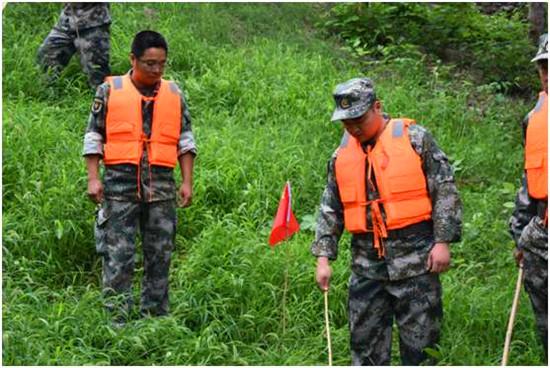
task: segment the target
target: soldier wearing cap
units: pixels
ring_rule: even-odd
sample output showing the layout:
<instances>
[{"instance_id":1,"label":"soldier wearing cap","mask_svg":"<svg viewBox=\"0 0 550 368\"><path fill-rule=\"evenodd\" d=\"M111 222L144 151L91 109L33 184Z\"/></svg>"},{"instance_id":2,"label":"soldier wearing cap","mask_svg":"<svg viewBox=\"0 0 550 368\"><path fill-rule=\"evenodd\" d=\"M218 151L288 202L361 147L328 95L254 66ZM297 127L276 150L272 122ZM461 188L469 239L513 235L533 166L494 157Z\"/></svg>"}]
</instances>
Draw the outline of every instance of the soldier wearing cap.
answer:
<instances>
[{"instance_id":1,"label":"soldier wearing cap","mask_svg":"<svg viewBox=\"0 0 550 368\"><path fill-rule=\"evenodd\" d=\"M38 51L38 61L44 70L51 73L51 80L56 79L75 53L79 54L81 67L87 75L91 87L95 89L101 84L106 76L110 75L109 59L110 41L110 26L111 20L108 3L66 3L62 10L58 21L43 42Z\"/></svg>"},{"instance_id":2,"label":"soldier wearing cap","mask_svg":"<svg viewBox=\"0 0 550 368\"><path fill-rule=\"evenodd\" d=\"M539 75L543 90L539 94L539 98L533 110L527 114L522 123L525 148L524 169L522 180L522 185L516 196L514 212L509 222L511 234L516 244L514 251L514 256L518 265L524 269L524 286L529 295L535 315L538 333L542 341L547 359L548 290L548 158L548 81L547 77L548 55L548 34L540 36L538 52L531 62L536 62Z\"/></svg>"},{"instance_id":3,"label":"soldier wearing cap","mask_svg":"<svg viewBox=\"0 0 550 368\"><path fill-rule=\"evenodd\" d=\"M352 266L348 299L351 338L352 364L357 365L390 365L393 319L399 329L400 352L403 365L417 365L429 359L425 348L435 348L439 340L442 315L442 293L439 273L446 271L450 264L449 244L460 240L461 230L462 205L454 182L453 171L444 152L439 148L431 134L412 120L403 118L393 119L383 112L381 101L377 99L372 81L367 78L355 78L337 86L333 94L336 105L332 121L341 121L345 130L341 143L328 162L328 181L322 196L315 239L311 247L312 254L317 257L316 281L322 290L328 290L331 273L329 261L337 258L339 241L344 228L351 232Z\"/></svg>"},{"instance_id":4,"label":"soldier wearing cap","mask_svg":"<svg viewBox=\"0 0 550 368\"><path fill-rule=\"evenodd\" d=\"M140 311L142 315L162 316L169 313L168 279L171 254L174 247L176 224L176 193L180 195L184 207L191 204L193 163L197 151L192 133L190 115L182 92L174 82L162 79L168 52L168 47L163 35L153 31L142 31L135 35L132 45L130 57L132 68L126 75L110 77L98 87L92 107L84 140L83 154L86 160L88 175L88 197L100 205L95 226L96 249L103 259L103 285L107 308L114 313L115 326L124 325L132 306L132 282L136 249L136 236L139 229L142 241L143 259L143 276ZM182 183L177 192L172 172L178 163L180 167ZM101 159L105 167L103 181L99 177L99 165Z\"/></svg>"}]
</instances>

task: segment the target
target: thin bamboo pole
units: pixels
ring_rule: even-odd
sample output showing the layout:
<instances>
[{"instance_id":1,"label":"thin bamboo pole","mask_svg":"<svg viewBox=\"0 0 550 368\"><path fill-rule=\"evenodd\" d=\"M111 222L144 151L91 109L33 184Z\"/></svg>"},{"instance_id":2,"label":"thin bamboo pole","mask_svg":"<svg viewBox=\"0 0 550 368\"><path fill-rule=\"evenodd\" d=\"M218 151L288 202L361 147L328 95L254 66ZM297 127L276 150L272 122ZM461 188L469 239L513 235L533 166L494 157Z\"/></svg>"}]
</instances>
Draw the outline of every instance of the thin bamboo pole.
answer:
<instances>
[{"instance_id":1,"label":"thin bamboo pole","mask_svg":"<svg viewBox=\"0 0 550 368\"><path fill-rule=\"evenodd\" d=\"M515 319L519 302L519 297L520 295L523 276L523 267L520 267L519 269L514 298L513 301L512 308L509 319L504 348L501 366L506 366L508 362L509 351Z\"/></svg>"},{"instance_id":2,"label":"thin bamboo pole","mask_svg":"<svg viewBox=\"0 0 550 368\"><path fill-rule=\"evenodd\" d=\"M289 245L287 244L286 243L285 250L285 254L286 258L285 263L284 282L283 291L283 299L282 308L283 318L282 322L283 332L283 337L286 333L286 316L287 312L286 307L286 303L288 287L288 263L290 258L288 249Z\"/></svg>"},{"instance_id":3,"label":"thin bamboo pole","mask_svg":"<svg viewBox=\"0 0 550 368\"><path fill-rule=\"evenodd\" d=\"M328 350L329 366L332 366L332 348L330 332L329 318L328 309L328 290L324 290L326 291L323 291L324 297L324 302L325 320L325 324L327 339Z\"/></svg>"}]
</instances>

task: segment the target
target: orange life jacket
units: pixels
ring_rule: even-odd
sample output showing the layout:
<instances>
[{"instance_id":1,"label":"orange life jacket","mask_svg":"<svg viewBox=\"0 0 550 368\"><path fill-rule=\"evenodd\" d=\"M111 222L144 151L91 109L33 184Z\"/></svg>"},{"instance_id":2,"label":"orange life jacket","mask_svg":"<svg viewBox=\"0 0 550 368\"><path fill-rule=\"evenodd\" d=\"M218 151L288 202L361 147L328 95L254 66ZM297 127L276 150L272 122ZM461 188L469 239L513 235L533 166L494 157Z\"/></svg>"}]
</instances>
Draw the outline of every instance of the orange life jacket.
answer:
<instances>
[{"instance_id":1,"label":"orange life jacket","mask_svg":"<svg viewBox=\"0 0 550 368\"><path fill-rule=\"evenodd\" d=\"M420 158L412 146L408 134L408 125L416 123L409 119L392 119L384 129L373 148L368 147L368 153L364 152L359 141L346 132L337 153L335 168L336 179L341 199L344 209L344 223L347 230L352 233L374 232L374 245L380 257L384 255L383 238L387 238L387 229L397 229L431 219L432 207ZM367 201L366 181L371 182L373 170L380 199ZM372 226L367 225L367 205L371 210ZM382 205L386 216L385 221L379 206Z\"/></svg>"},{"instance_id":2,"label":"orange life jacket","mask_svg":"<svg viewBox=\"0 0 550 368\"><path fill-rule=\"evenodd\" d=\"M547 199L548 195L548 105L548 95L544 92L540 92L537 104L534 109L530 112L526 135L525 156L525 166L527 181L528 192L531 197L538 199Z\"/></svg>"},{"instance_id":3,"label":"orange life jacket","mask_svg":"<svg viewBox=\"0 0 550 368\"><path fill-rule=\"evenodd\" d=\"M105 165L110 165L127 163L139 166L145 144L147 149L149 165L175 167L177 162L177 150L181 129L181 100L178 87L172 82L162 80L156 97L144 97L133 84L129 74L122 76L107 77L111 87L107 105L106 128L106 139L103 158ZM142 100L154 100L152 123L150 139L143 133Z\"/></svg>"}]
</instances>

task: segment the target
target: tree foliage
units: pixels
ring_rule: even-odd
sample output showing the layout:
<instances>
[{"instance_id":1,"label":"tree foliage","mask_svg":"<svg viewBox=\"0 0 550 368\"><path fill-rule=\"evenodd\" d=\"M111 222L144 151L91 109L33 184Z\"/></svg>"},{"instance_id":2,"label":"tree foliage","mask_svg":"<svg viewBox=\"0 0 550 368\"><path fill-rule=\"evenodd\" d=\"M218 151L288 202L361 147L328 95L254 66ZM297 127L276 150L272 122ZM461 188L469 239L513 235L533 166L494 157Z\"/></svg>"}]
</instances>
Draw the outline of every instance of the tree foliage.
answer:
<instances>
[{"instance_id":1,"label":"tree foliage","mask_svg":"<svg viewBox=\"0 0 550 368\"><path fill-rule=\"evenodd\" d=\"M528 40L528 25L525 18L525 10L523 6L509 13L500 12L492 15L483 15L473 3L424 4L420 3L356 3L352 4L338 4L329 9L322 24L325 29L340 36L344 40L346 47L358 55L373 59L418 58L426 55L430 59L437 59L455 64L462 69L467 68L482 84L499 83L504 89L512 91L526 91L535 87L537 82L530 59L537 49Z\"/></svg>"}]
</instances>

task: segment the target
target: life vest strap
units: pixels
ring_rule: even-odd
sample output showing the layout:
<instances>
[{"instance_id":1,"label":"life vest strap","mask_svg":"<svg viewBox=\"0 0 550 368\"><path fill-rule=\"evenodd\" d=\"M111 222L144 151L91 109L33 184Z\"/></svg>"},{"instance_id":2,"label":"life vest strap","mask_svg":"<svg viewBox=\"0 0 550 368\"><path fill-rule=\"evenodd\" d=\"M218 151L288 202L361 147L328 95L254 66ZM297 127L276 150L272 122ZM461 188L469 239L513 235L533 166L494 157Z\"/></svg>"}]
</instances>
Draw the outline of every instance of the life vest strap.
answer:
<instances>
[{"instance_id":1,"label":"life vest strap","mask_svg":"<svg viewBox=\"0 0 550 368\"><path fill-rule=\"evenodd\" d=\"M385 257L385 248L383 239L387 238L387 231L386 227L381 211L379 203L380 203L380 200L374 200L370 201L367 201L367 209L370 204L371 210L372 226L372 230L374 237L374 247L377 251L379 259ZM371 152L372 152L372 147L368 146L367 150L368 156L368 160L367 179L370 187L374 187L372 179L373 163ZM367 216L367 226L366 224L367 231L369 231L368 220Z\"/></svg>"}]
</instances>

